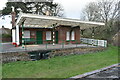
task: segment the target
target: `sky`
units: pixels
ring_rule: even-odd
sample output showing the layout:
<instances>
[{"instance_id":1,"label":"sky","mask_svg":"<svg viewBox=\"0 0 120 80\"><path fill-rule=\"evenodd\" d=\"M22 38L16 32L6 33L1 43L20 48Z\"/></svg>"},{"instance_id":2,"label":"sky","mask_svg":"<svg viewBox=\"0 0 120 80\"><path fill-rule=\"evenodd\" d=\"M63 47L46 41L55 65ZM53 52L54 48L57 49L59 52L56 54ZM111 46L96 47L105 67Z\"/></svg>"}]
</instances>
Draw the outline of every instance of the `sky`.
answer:
<instances>
[{"instance_id":1,"label":"sky","mask_svg":"<svg viewBox=\"0 0 120 80\"><path fill-rule=\"evenodd\" d=\"M96 0L54 0L54 2L60 3L63 7L65 15L65 17L70 18L79 19L80 17L80 13L85 6L86 5L88 4L86 3L98 1ZM0 4L0 10L4 8L2 7L5 7L5 2L6 4L7 0L2 0L2 2Z\"/></svg>"},{"instance_id":2,"label":"sky","mask_svg":"<svg viewBox=\"0 0 120 80\"><path fill-rule=\"evenodd\" d=\"M4 16L4 20L3 17L0 17L0 29L3 25L6 29L7 28L11 29L12 28L11 19L11 15L6 15L8 16Z\"/></svg>"},{"instance_id":3,"label":"sky","mask_svg":"<svg viewBox=\"0 0 120 80\"><path fill-rule=\"evenodd\" d=\"M80 19L80 14L85 6L86 5L90 2L94 2L98 0L54 0L54 2L56 2L62 5L63 9L64 9L64 13L66 18L79 19ZM2 2L0 4L0 10L2 10L5 6L5 2L6 4L7 0L2 0ZM9 28L11 29L11 27L6 27ZM5 22L4 24L6 25ZM1 20L0 23L1 24ZM2 24L3 24L3 23L2 22ZM1 25L0 26L1 28Z\"/></svg>"},{"instance_id":4,"label":"sky","mask_svg":"<svg viewBox=\"0 0 120 80\"><path fill-rule=\"evenodd\" d=\"M67 18L80 19L80 14L83 9L85 6L86 5L90 2L94 2L98 0L53 0L56 2L60 3L63 7L65 14L65 15Z\"/></svg>"}]
</instances>

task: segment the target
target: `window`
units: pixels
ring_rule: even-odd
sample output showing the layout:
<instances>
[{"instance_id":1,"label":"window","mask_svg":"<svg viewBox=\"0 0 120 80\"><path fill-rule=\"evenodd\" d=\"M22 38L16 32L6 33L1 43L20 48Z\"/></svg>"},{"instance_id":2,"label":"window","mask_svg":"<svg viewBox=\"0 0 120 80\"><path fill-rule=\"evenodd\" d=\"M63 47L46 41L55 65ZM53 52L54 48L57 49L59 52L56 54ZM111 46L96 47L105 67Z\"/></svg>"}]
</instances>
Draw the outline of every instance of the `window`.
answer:
<instances>
[{"instance_id":1,"label":"window","mask_svg":"<svg viewBox=\"0 0 120 80\"><path fill-rule=\"evenodd\" d=\"M24 31L24 38L30 38L30 31Z\"/></svg>"},{"instance_id":2,"label":"window","mask_svg":"<svg viewBox=\"0 0 120 80\"><path fill-rule=\"evenodd\" d=\"M51 31L46 31L46 40L51 40Z\"/></svg>"},{"instance_id":3,"label":"window","mask_svg":"<svg viewBox=\"0 0 120 80\"><path fill-rule=\"evenodd\" d=\"M73 30L71 33L71 40L75 40L75 32Z\"/></svg>"},{"instance_id":4,"label":"window","mask_svg":"<svg viewBox=\"0 0 120 80\"><path fill-rule=\"evenodd\" d=\"M67 31L66 34L66 40L70 40L70 31Z\"/></svg>"},{"instance_id":5,"label":"window","mask_svg":"<svg viewBox=\"0 0 120 80\"><path fill-rule=\"evenodd\" d=\"M31 31L31 33L30 33L33 38L35 35L35 31Z\"/></svg>"}]
</instances>

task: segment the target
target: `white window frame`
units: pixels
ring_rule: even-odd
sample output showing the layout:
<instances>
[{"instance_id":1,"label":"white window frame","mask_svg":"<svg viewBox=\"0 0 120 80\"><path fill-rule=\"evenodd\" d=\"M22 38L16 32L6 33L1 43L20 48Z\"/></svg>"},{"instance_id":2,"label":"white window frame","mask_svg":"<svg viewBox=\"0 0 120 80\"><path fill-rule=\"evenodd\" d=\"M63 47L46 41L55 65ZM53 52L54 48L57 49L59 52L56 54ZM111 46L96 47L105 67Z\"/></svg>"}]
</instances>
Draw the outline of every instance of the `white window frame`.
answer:
<instances>
[{"instance_id":1,"label":"white window frame","mask_svg":"<svg viewBox=\"0 0 120 80\"><path fill-rule=\"evenodd\" d=\"M72 31L71 34L71 40L75 40L75 31Z\"/></svg>"},{"instance_id":2,"label":"white window frame","mask_svg":"<svg viewBox=\"0 0 120 80\"><path fill-rule=\"evenodd\" d=\"M25 30L24 33L24 38L30 38L30 31L29 30Z\"/></svg>"},{"instance_id":3,"label":"white window frame","mask_svg":"<svg viewBox=\"0 0 120 80\"><path fill-rule=\"evenodd\" d=\"M46 40L52 40L51 33L51 31L46 31Z\"/></svg>"},{"instance_id":4,"label":"white window frame","mask_svg":"<svg viewBox=\"0 0 120 80\"><path fill-rule=\"evenodd\" d=\"M66 40L69 41L70 39L70 31L67 31L66 34Z\"/></svg>"}]
</instances>

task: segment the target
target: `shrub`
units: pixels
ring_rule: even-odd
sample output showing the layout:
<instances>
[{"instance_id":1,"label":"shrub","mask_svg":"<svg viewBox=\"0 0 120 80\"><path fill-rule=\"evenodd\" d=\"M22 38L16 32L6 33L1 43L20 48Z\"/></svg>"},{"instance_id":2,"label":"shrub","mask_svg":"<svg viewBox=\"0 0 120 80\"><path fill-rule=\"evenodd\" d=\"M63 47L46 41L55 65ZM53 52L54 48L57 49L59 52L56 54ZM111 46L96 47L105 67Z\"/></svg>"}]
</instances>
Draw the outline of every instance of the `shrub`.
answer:
<instances>
[{"instance_id":1,"label":"shrub","mask_svg":"<svg viewBox=\"0 0 120 80\"><path fill-rule=\"evenodd\" d=\"M5 38L12 37L12 35L10 34L2 34L2 37Z\"/></svg>"}]
</instances>

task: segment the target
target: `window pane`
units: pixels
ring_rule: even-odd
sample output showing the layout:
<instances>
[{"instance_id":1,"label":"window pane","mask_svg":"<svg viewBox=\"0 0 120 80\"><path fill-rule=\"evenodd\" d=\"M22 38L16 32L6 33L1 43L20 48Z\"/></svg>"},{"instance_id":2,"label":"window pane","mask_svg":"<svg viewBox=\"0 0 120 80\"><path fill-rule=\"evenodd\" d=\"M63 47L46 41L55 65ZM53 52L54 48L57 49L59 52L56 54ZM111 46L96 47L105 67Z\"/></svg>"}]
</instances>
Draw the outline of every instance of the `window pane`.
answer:
<instances>
[{"instance_id":1,"label":"window pane","mask_svg":"<svg viewBox=\"0 0 120 80\"><path fill-rule=\"evenodd\" d=\"M46 31L46 40L51 40L51 31Z\"/></svg>"},{"instance_id":2,"label":"window pane","mask_svg":"<svg viewBox=\"0 0 120 80\"><path fill-rule=\"evenodd\" d=\"M30 38L30 31L24 31L24 38Z\"/></svg>"},{"instance_id":3,"label":"window pane","mask_svg":"<svg viewBox=\"0 0 120 80\"><path fill-rule=\"evenodd\" d=\"M71 36L71 40L75 40L75 36L74 31L72 31Z\"/></svg>"},{"instance_id":4,"label":"window pane","mask_svg":"<svg viewBox=\"0 0 120 80\"><path fill-rule=\"evenodd\" d=\"M66 40L70 40L70 32L68 30L66 33Z\"/></svg>"}]
</instances>

